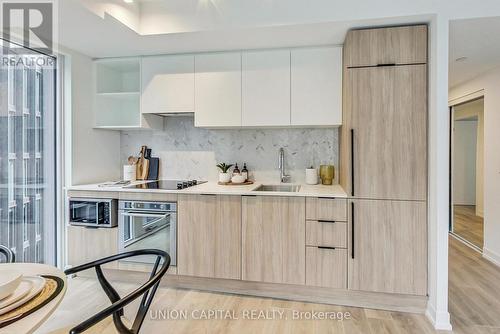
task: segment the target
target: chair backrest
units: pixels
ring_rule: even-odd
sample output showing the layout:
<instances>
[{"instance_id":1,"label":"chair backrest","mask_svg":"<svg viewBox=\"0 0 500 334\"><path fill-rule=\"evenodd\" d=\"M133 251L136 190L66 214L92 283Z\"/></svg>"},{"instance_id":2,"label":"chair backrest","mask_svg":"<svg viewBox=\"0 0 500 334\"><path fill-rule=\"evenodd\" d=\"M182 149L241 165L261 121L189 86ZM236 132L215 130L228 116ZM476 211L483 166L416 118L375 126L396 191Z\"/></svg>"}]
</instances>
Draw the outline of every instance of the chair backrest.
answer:
<instances>
[{"instance_id":1,"label":"chair backrest","mask_svg":"<svg viewBox=\"0 0 500 334\"><path fill-rule=\"evenodd\" d=\"M112 315L115 326L119 333L132 334L137 334L139 331L159 285L160 281L167 271L170 265L171 260L169 255L163 251L155 249L146 249L142 250L136 250L115 255L72 268L65 271L66 276L91 268L95 268L98 280L104 291L113 304L70 330L71 334L81 333L111 315ZM103 264L132 257L145 255L152 255L157 257L148 281L126 296L121 298L105 277L101 267ZM123 311L123 307L142 296L142 299L131 329L122 322ZM158 270L161 261L162 264Z\"/></svg>"},{"instance_id":2,"label":"chair backrest","mask_svg":"<svg viewBox=\"0 0 500 334\"><path fill-rule=\"evenodd\" d=\"M15 261L15 255L12 250L7 247L3 245L0 245L0 253L2 253L5 257L6 264L7 263L14 263Z\"/></svg>"}]
</instances>

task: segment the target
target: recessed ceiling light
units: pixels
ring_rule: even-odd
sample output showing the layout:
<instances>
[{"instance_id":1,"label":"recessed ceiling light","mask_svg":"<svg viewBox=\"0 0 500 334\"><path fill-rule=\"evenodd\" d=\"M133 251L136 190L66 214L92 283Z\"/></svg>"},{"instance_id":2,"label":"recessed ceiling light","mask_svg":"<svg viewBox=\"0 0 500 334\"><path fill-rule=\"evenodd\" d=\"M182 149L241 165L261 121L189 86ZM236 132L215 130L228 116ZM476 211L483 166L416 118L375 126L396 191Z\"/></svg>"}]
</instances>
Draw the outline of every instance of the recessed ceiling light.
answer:
<instances>
[{"instance_id":1,"label":"recessed ceiling light","mask_svg":"<svg viewBox=\"0 0 500 334\"><path fill-rule=\"evenodd\" d=\"M458 62L462 62L468 59L469 58L464 56L462 57L456 58L455 61Z\"/></svg>"},{"instance_id":2,"label":"recessed ceiling light","mask_svg":"<svg viewBox=\"0 0 500 334\"><path fill-rule=\"evenodd\" d=\"M133 3L134 0L122 0L126 3Z\"/></svg>"}]
</instances>

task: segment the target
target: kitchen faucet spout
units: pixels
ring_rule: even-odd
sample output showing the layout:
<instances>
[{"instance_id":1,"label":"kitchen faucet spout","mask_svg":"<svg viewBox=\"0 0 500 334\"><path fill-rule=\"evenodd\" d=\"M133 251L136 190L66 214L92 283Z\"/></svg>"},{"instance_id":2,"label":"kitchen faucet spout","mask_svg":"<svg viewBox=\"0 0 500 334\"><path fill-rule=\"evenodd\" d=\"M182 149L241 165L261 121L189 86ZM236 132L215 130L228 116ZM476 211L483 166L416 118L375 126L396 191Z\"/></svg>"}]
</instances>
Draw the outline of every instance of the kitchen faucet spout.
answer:
<instances>
[{"instance_id":1,"label":"kitchen faucet spout","mask_svg":"<svg viewBox=\"0 0 500 334\"><path fill-rule=\"evenodd\" d=\"M282 148L279 149L279 154L278 167L280 170L280 182L282 183L286 183L290 181L291 180L291 176L286 174L285 172L285 168L284 149Z\"/></svg>"}]
</instances>

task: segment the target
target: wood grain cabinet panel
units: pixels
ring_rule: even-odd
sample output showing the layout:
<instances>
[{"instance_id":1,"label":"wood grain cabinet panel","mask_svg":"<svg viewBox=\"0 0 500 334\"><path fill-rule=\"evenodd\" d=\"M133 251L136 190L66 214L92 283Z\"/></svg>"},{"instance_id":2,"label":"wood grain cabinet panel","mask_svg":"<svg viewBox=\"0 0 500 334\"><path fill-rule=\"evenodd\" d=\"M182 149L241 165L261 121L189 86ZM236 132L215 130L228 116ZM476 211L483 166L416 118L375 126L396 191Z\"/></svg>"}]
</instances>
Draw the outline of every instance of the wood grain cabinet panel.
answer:
<instances>
[{"instance_id":1,"label":"wood grain cabinet panel","mask_svg":"<svg viewBox=\"0 0 500 334\"><path fill-rule=\"evenodd\" d=\"M178 204L178 274L192 276L237 279L241 278L241 197L237 196L193 195L179 195Z\"/></svg>"},{"instance_id":2,"label":"wood grain cabinet panel","mask_svg":"<svg viewBox=\"0 0 500 334\"><path fill-rule=\"evenodd\" d=\"M327 198L321 198L307 197L306 200L306 218L309 220L316 220L339 221L347 221L347 199Z\"/></svg>"},{"instance_id":3,"label":"wood grain cabinet panel","mask_svg":"<svg viewBox=\"0 0 500 334\"><path fill-rule=\"evenodd\" d=\"M187 195L179 195L178 200L178 257L177 266L179 275L210 277L215 277L215 245L214 241L215 233L215 227L217 219L217 200L216 196Z\"/></svg>"},{"instance_id":4,"label":"wood grain cabinet panel","mask_svg":"<svg viewBox=\"0 0 500 334\"><path fill-rule=\"evenodd\" d=\"M314 247L306 247L306 285L343 289L347 289L347 249L337 249Z\"/></svg>"},{"instance_id":5,"label":"wood grain cabinet panel","mask_svg":"<svg viewBox=\"0 0 500 334\"><path fill-rule=\"evenodd\" d=\"M351 213L351 223L354 229L349 231L354 241L354 251L349 257L349 288L355 290L403 294L426 295L427 291L427 223L426 202L410 201L363 200L352 200ZM351 252L353 246L350 243Z\"/></svg>"},{"instance_id":6,"label":"wood grain cabinet panel","mask_svg":"<svg viewBox=\"0 0 500 334\"><path fill-rule=\"evenodd\" d=\"M358 198L400 200L426 200L427 190L427 65L412 65L410 66L397 66L348 69L346 87L348 93L345 109L348 128L342 131L353 130L353 141L349 136L342 138L343 146L347 144L348 150L344 146L342 156L348 163L341 168L346 168L348 173L343 173L341 182L352 196ZM354 182L354 193L350 190Z\"/></svg>"},{"instance_id":7,"label":"wood grain cabinet panel","mask_svg":"<svg viewBox=\"0 0 500 334\"><path fill-rule=\"evenodd\" d=\"M242 201L242 280L276 283L305 284L305 205L304 198L294 197L248 196L243 196Z\"/></svg>"},{"instance_id":8,"label":"wood grain cabinet panel","mask_svg":"<svg viewBox=\"0 0 500 334\"><path fill-rule=\"evenodd\" d=\"M67 226L68 260L68 265L76 266L107 257L118 253L118 228L90 228L79 226ZM117 269L117 262L113 262L102 266L108 268Z\"/></svg>"},{"instance_id":9,"label":"wood grain cabinet panel","mask_svg":"<svg viewBox=\"0 0 500 334\"><path fill-rule=\"evenodd\" d=\"M372 66L390 64L416 64L427 63L427 25L417 25L415 26L392 27L373 29L352 30L348 32L344 46L344 66L351 67Z\"/></svg>"},{"instance_id":10,"label":"wood grain cabinet panel","mask_svg":"<svg viewBox=\"0 0 500 334\"><path fill-rule=\"evenodd\" d=\"M343 248L347 248L347 222L333 222L311 221L308 220L306 223L306 246L321 246Z\"/></svg>"},{"instance_id":11,"label":"wood grain cabinet panel","mask_svg":"<svg viewBox=\"0 0 500 334\"><path fill-rule=\"evenodd\" d=\"M214 262L215 268L215 278L237 279L241 278L241 196L217 196L217 218L215 226L215 258Z\"/></svg>"}]
</instances>

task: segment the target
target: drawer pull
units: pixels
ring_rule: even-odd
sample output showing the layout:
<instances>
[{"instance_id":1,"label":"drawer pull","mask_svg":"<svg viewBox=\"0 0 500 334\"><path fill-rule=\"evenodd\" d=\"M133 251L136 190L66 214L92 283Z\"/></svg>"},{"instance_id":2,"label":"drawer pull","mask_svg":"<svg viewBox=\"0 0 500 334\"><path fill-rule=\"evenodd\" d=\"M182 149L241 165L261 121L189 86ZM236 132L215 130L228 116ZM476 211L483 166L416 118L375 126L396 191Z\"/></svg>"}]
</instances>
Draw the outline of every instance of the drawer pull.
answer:
<instances>
[{"instance_id":1,"label":"drawer pull","mask_svg":"<svg viewBox=\"0 0 500 334\"><path fill-rule=\"evenodd\" d=\"M354 259L355 257L355 217L354 202L351 202L351 218L352 222L351 233L351 258Z\"/></svg>"},{"instance_id":2,"label":"drawer pull","mask_svg":"<svg viewBox=\"0 0 500 334\"><path fill-rule=\"evenodd\" d=\"M334 250L337 248L335 247L331 247L321 246L316 247L319 249L325 249Z\"/></svg>"},{"instance_id":3,"label":"drawer pull","mask_svg":"<svg viewBox=\"0 0 500 334\"><path fill-rule=\"evenodd\" d=\"M318 220L319 223L336 223L336 221L332 220Z\"/></svg>"},{"instance_id":4,"label":"drawer pull","mask_svg":"<svg viewBox=\"0 0 500 334\"><path fill-rule=\"evenodd\" d=\"M354 172L355 167L354 166L354 159L355 161L354 154L355 154L354 149L354 137L355 137L354 133L354 129L352 129L350 130L351 140L351 164L351 196L355 197L353 196L355 195L354 188L354 183L355 179Z\"/></svg>"}]
</instances>

